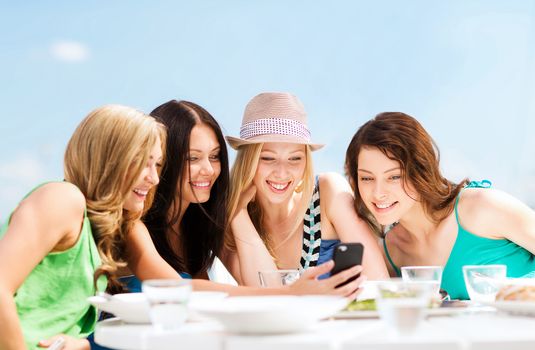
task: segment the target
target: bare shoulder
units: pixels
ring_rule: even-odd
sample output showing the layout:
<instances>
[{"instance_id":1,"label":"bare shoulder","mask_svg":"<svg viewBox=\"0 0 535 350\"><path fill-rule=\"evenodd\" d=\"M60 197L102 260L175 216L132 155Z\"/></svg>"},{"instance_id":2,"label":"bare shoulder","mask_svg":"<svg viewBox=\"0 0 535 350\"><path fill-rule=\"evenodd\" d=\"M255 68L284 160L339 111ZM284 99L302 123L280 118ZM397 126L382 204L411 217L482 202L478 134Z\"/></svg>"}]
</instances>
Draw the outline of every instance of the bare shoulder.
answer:
<instances>
[{"instance_id":1,"label":"bare shoulder","mask_svg":"<svg viewBox=\"0 0 535 350\"><path fill-rule=\"evenodd\" d=\"M459 212L463 212L463 216L471 217L472 216L490 215L494 214L498 211L502 211L512 205L517 205L521 203L519 200L505 192L497 189L487 188L468 188L462 191L458 206Z\"/></svg>"},{"instance_id":2,"label":"bare shoulder","mask_svg":"<svg viewBox=\"0 0 535 350\"><path fill-rule=\"evenodd\" d=\"M33 192L25 199L21 202L20 207L31 209L37 216L45 215L51 218L58 216L67 219L72 218L77 220L83 216L86 204L85 198L81 191L74 185L67 182L55 182L48 183L40 187Z\"/></svg>"},{"instance_id":3,"label":"bare shoulder","mask_svg":"<svg viewBox=\"0 0 535 350\"><path fill-rule=\"evenodd\" d=\"M503 233L499 231L504 229L504 224L514 219L515 215L519 215L527 210L529 210L527 206L518 199L503 191L496 189L470 188L463 190L458 206L459 219L462 226L469 231L481 236L492 238L501 238Z\"/></svg>"},{"instance_id":4,"label":"bare shoulder","mask_svg":"<svg viewBox=\"0 0 535 350\"><path fill-rule=\"evenodd\" d=\"M150 236L150 234L147 227L143 222L143 221L139 219L134 222L134 223L129 233L130 236L139 237L143 237Z\"/></svg>"},{"instance_id":5,"label":"bare shoulder","mask_svg":"<svg viewBox=\"0 0 535 350\"><path fill-rule=\"evenodd\" d=\"M343 176L338 173L334 172L327 172L319 175L319 181L320 191L322 194L327 192L333 194L340 192L347 192L351 193L351 189L348 182Z\"/></svg>"}]
</instances>

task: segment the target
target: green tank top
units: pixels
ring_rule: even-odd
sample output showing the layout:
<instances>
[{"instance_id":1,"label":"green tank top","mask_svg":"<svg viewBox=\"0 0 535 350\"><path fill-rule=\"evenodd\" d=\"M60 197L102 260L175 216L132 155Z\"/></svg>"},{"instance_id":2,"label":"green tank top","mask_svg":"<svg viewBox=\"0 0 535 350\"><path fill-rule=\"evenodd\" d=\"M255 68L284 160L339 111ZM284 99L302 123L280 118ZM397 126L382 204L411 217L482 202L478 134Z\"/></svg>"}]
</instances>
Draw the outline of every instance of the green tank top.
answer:
<instances>
[{"instance_id":1,"label":"green tank top","mask_svg":"<svg viewBox=\"0 0 535 350\"><path fill-rule=\"evenodd\" d=\"M459 222L458 205L460 194L456 199L454 210L458 228L457 237L443 272L441 288L447 291L452 299L469 299L464 281L462 269L462 265L476 265L503 264L507 266L507 277L534 277L535 265L535 256L527 250L513 242L506 239L491 239L478 236L464 229ZM491 186L491 182L487 180L470 182L465 188L473 187L482 188L487 188ZM401 274L399 268L395 265L390 256L384 238L383 245L387 259L399 277Z\"/></svg>"},{"instance_id":2,"label":"green tank top","mask_svg":"<svg viewBox=\"0 0 535 350\"><path fill-rule=\"evenodd\" d=\"M66 251L50 253L33 269L16 292L14 298L20 322L28 349L43 349L36 346L39 341L60 333L66 334L78 338L85 337L93 332L97 319L97 310L87 302L87 298L95 294L93 279L94 273L101 263L100 257L92 234L90 222L85 211L82 228L77 243ZM106 287L106 280L102 277L97 284L99 290L104 291ZM7 230L11 215L0 230L0 240Z\"/></svg>"},{"instance_id":3,"label":"green tank top","mask_svg":"<svg viewBox=\"0 0 535 350\"><path fill-rule=\"evenodd\" d=\"M507 266L507 277L522 277L531 274L535 269L535 258L532 253L508 239L491 239L478 236L464 229L459 222L459 216L457 207L459 200L459 195L456 200L454 209L458 227L458 232L457 237L443 272L442 282L441 287L447 291L452 299L469 299L468 295L464 282L462 270L462 265L476 265L503 264ZM491 186L490 181L485 180L480 182L473 181L465 187L480 187L487 188Z\"/></svg>"}]
</instances>

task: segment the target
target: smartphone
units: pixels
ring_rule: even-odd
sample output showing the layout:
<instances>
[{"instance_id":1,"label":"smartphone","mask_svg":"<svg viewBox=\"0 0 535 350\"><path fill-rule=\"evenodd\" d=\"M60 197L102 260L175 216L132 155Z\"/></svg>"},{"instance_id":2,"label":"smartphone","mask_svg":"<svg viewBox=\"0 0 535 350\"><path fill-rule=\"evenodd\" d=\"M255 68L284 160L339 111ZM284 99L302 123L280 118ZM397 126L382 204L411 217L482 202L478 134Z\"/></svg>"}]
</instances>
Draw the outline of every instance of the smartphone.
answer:
<instances>
[{"instance_id":1,"label":"smartphone","mask_svg":"<svg viewBox=\"0 0 535 350\"><path fill-rule=\"evenodd\" d=\"M364 247L361 243L340 243L335 246L333 254L334 267L331 271L331 275L334 275L342 271L357 265L361 265L362 263ZM358 274L336 287L341 286L350 282L356 279L361 274Z\"/></svg>"}]
</instances>

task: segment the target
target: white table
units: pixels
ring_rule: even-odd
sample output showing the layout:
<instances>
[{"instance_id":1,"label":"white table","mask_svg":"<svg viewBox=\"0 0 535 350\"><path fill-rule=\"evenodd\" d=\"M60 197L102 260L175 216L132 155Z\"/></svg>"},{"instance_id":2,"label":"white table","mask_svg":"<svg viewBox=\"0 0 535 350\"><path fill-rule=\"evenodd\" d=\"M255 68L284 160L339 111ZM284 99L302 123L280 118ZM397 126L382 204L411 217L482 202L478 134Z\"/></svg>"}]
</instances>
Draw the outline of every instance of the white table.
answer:
<instances>
[{"instance_id":1,"label":"white table","mask_svg":"<svg viewBox=\"0 0 535 350\"><path fill-rule=\"evenodd\" d=\"M129 350L203 349L224 350L291 350L299 348L310 350L321 349L352 350L407 349L413 350L424 349L440 350L444 349L483 350L505 349L510 350L532 350L535 346L535 318L511 316L499 313L477 314L429 318L414 335L401 337L393 335L379 319L329 320L319 323L306 332L285 335L249 336L227 334L219 324L210 321L193 323L188 323L178 331L159 333L149 325L137 325L125 324L116 319L103 321L98 324L95 334L95 342L108 347Z\"/></svg>"}]
</instances>

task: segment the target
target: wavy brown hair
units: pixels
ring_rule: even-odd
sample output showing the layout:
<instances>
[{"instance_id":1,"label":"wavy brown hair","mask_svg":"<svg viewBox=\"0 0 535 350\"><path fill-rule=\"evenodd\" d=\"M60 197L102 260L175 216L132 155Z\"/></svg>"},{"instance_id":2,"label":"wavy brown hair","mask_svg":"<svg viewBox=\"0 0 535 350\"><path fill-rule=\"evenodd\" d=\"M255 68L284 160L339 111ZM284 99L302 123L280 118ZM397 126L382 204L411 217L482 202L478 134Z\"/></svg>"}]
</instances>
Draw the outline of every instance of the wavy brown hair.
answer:
<instances>
[{"instance_id":1,"label":"wavy brown hair","mask_svg":"<svg viewBox=\"0 0 535 350\"><path fill-rule=\"evenodd\" d=\"M117 286L115 274L118 267L125 266L125 241L133 222L141 216L141 212L129 212L123 209L123 204L148 161L151 149L159 139L165 146L165 128L153 118L129 107L108 104L91 112L79 125L72 136L67 146L64 158L64 172L65 180L77 186L85 196L87 211L95 241L103 262L95 275L95 281L102 274L108 275L110 286ZM144 207L148 208L151 204L153 192L149 194Z\"/></svg>"},{"instance_id":2,"label":"wavy brown hair","mask_svg":"<svg viewBox=\"0 0 535 350\"><path fill-rule=\"evenodd\" d=\"M437 223L449 215L453 209L455 198L469 180L465 179L458 184L452 182L442 176L439 168L440 154L435 142L418 121L409 115L399 112L383 112L361 126L353 137L346 151L345 171L354 192L355 200L355 208L359 216L366 221L376 234L382 237L382 229L364 203L360 195L358 185L358 158L360 151L364 148L378 148L386 157L399 163L405 189L409 182L418 194L426 215Z\"/></svg>"}]
</instances>

